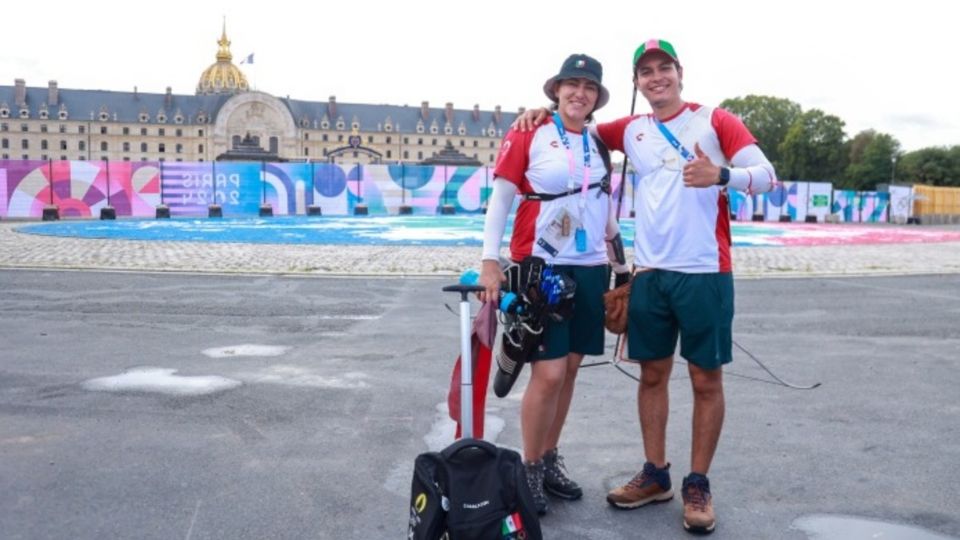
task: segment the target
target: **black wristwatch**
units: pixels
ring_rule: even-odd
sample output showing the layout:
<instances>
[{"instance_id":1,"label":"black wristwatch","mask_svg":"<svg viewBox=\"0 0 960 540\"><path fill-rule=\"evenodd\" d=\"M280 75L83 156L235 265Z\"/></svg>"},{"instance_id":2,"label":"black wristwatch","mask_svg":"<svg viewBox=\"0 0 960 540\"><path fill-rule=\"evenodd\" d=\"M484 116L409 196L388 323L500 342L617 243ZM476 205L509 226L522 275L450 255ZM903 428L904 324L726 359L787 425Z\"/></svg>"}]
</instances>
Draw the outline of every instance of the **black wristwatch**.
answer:
<instances>
[{"instance_id":1,"label":"black wristwatch","mask_svg":"<svg viewBox=\"0 0 960 540\"><path fill-rule=\"evenodd\" d=\"M719 181L717 185L721 186L725 186L729 183L730 179L730 169L726 167L721 167L719 174Z\"/></svg>"}]
</instances>

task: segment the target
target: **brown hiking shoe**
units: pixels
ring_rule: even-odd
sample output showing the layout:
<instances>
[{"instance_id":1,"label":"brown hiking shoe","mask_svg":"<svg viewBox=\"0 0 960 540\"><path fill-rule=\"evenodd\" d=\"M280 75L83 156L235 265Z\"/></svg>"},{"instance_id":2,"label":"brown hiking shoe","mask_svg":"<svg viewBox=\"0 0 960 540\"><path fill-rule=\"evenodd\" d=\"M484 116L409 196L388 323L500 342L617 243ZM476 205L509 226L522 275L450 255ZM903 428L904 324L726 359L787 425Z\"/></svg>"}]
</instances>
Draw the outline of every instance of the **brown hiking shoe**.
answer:
<instances>
[{"instance_id":1,"label":"brown hiking shoe","mask_svg":"<svg viewBox=\"0 0 960 540\"><path fill-rule=\"evenodd\" d=\"M646 462L642 471L636 474L626 485L613 489L608 493L607 502L616 507L624 509L631 509L640 507L651 503L664 502L672 499L673 495L669 473L670 463L661 469L656 468L651 462Z\"/></svg>"},{"instance_id":2,"label":"brown hiking shoe","mask_svg":"<svg viewBox=\"0 0 960 540\"><path fill-rule=\"evenodd\" d=\"M710 534L715 530L716 520L713 508L709 482L706 476L698 473L692 473L683 480L682 493L684 508L683 526L686 531L696 534Z\"/></svg>"}]
</instances>

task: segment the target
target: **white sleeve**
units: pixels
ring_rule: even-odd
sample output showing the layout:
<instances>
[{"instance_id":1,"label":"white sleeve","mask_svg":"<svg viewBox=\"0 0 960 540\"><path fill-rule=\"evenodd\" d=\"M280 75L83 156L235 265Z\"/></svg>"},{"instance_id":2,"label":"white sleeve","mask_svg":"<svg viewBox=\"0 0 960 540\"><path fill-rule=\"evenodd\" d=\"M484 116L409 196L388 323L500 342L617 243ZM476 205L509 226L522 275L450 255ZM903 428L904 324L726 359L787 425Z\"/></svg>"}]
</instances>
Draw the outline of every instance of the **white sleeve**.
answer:
<instances>
[{"instance_id":1,"label":"white sleeve","mask_svg":"<svg viewBox=\"0 0 960 540\"><path fill-rule=\"evenodd\" d=\"M517 186L511 182L500 177L495 177L492 192L488 201L487 213L485 218L482 255L482 260L500 260L500 247L506 226L507 217L513 205L514 199L517 193Z\"/></svg>"},{"instance_id":2,"label":"white sleeve","mask_svg":"<svg viewBox=\"0 0 960 540\"><path fill-rule=\"evenodd\" d=\"M733 166L730 170L730 181L727 187L747 192L748 194L769 192L773 190L778 184L774 168L762 151L756 144L751 144L738 151L730 161Z\"/></svg>"}]
</instances>

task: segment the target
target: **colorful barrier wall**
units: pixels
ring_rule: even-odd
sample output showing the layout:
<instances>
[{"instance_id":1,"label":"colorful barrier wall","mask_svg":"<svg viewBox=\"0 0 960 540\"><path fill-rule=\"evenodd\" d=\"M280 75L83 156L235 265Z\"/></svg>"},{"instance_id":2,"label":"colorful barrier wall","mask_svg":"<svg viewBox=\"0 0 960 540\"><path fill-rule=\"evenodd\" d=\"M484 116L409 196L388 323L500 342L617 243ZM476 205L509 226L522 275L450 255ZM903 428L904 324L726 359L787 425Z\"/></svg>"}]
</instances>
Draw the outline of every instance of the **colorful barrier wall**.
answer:
<instances>
[{"instance_id":1,"label":"colorful barrier wall","mask_svg":"<svg viewBox=\"0 0 960 540\"><path fill-rule=\"evenodd\" d=\"M61 217L96 217L107 203L115 208L117 216L154 217L156 206L164 202L174 216L207 216L209 203L221 204L224 216L256 216L262 203L270 203L275 215L305 215L309 205L319 206L324 215L352 215L357 204L366 204L370 215L395 215L401 205L410 205L415 215L437 215L443 206L451 206L456 213L480 213L491 191L492 169L485 167L332 164L326 163L40 161L0 160L0 217L41 218L44 205L58 205ZM736 220L749 221L758 212L768 221L778 221L788 215L791 221L804 221L808 215L816 216L818 223L828 219L845 222L886 222L893 192L861 192L834 190L828 182L787 182L771 193L751 195L736 191L729 191L730 210ZM917 186L915 215L960 215L960 189ZM627 217L634 210L633 191L635 173L629 173L620 217ZM615 171L612 184L616 194L620 184L620 173Z\"/></svg>"},{"instance_id":2,"label":"colorful barrier wall","mask_svg":"<svg viewBox=\"0 0 960 540\"><path fill-rule=\"evenodd\" d=\"M456 213L480 213L491 191L492 169L485 167L332 164L328 163L188 162L0 161L0 217L39 218L45 205L57 204L63 217L87 217L99 215L99 210L109 203L119 216L154 217L157 204L165 203L173 216L205 216L211 203L221 204L224 216L257 215L261 204L269 202L275 215L304 215L310 205L319 206L325 215L351 215L361 201L372 215L397 214L401 205L409 205L415 214L437 214L443 206L452 206ZM635 180L631 172L620 215L627 216L632 209L632 184ZM612 185L615 190L620 186L620 173L614 173Z\"/></svg>"},{"instance_id":3,"label":"colorful barrier wall","mask_svg":"<svg viewBox=\"0 0 960 540\"><path fill-rule=\"evenodd\" d=\"M939 187L923 185L914 185L914 198L913 215L920 219L921 223L954 223L960 220L960 188L952 187Z\"/></svg>"}]
</instances>

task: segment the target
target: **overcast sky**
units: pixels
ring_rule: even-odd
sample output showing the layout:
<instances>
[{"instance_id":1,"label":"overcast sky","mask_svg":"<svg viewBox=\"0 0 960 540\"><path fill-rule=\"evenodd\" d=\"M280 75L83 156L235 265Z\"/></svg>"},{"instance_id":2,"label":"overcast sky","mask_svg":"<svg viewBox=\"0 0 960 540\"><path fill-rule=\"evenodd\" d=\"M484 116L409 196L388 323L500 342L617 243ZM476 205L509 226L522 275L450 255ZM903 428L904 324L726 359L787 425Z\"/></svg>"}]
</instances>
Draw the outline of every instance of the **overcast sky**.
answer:
<instances>
[{"instance_id":1,"label":"overcast sky","mask_svg":"<svg viewBox=\"0 0 960 540\"><path fill-rule=\"evenodd\" d=\"M224 15L235 63L254 52L255 64L241 67L256 88L275 95L308 100L325 100L334 94L339 102L444 106L449 101L459 108L502 106L506 111L546 104L541 83L557 72L565 56L580 51L602 61L612 100L596 117L607 121L629 114L632 93L630 63L634 49L646 38L664 38L674 43L685 70L684 99L714 106L726 98L756 94L788 98L807 110L816 107L845 121L847 137L870 128L893 135L907 152L923 147L960 145L960 27L956 0L879 1L855 7L841 0L790 2L740 0L668 2L532 1L519 0L363 2L176 0L143 2L53 1L15 9L0 30L0 84L12 85L15 78L24 78L29 86L44 86L53 78L63 88L154 91L193 94L201 72L214 61ZM649 110L641 96L637 112Z\"/></svg>"}]
</instances>

